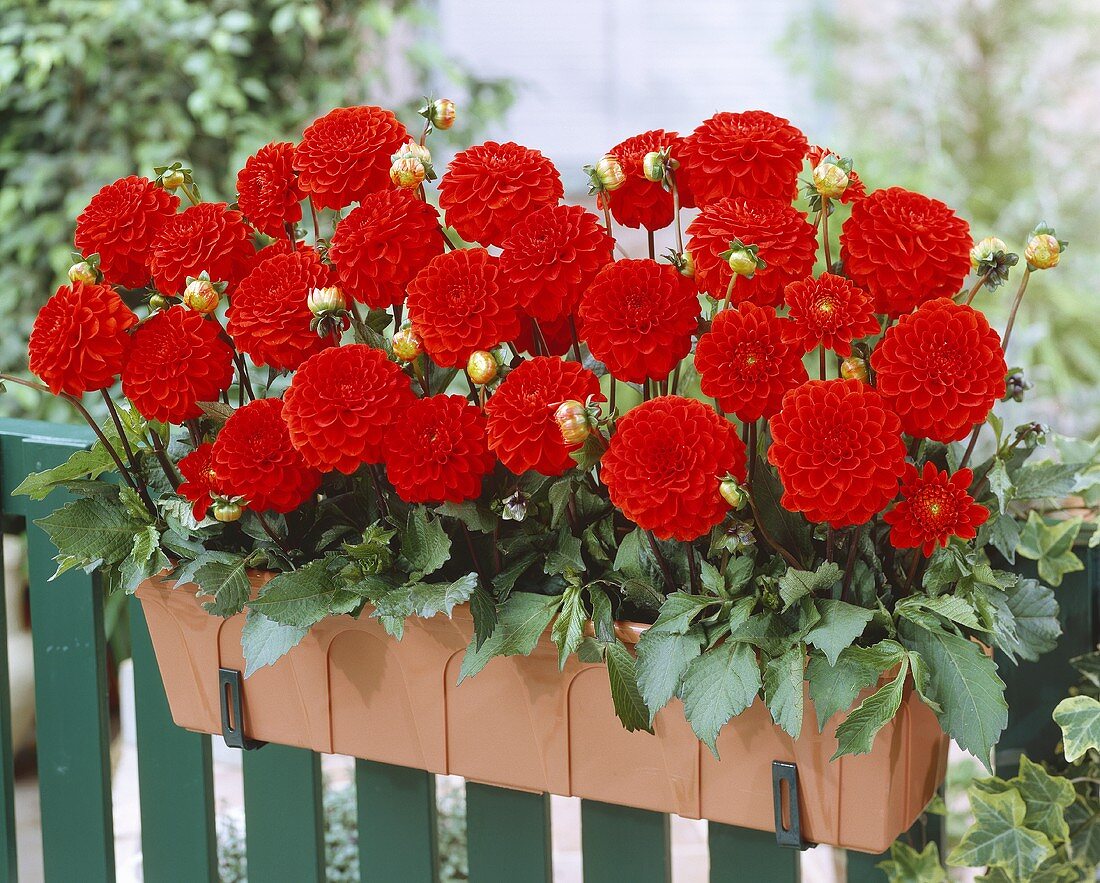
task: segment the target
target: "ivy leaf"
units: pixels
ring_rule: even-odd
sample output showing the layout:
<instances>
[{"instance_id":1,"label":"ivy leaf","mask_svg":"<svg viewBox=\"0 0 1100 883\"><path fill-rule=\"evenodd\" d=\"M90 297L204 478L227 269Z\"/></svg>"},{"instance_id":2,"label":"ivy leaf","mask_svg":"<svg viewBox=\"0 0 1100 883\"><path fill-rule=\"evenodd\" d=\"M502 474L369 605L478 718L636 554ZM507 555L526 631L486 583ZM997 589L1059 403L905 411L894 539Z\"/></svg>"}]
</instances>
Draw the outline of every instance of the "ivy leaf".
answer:
<instances>
[{"instance_id":1,"label":"ivy leaf","mask_svg":"<svg viewBox=\"0 0 1100 883\"><path fill-rule=\"evenodd\" d=\"M560 608L563 596L548 596L518 592L512 594L499 608L496 628L480 647L468 645L460 670L458 684L466 678L476 674L495 656L526 655L530 654Z\"/></svg>"},{"instance_id":2,"label":"ivy leaf","mask_svg":"<svg viewBox=\"0 0 1100 883\"><path fill-rule=\"evenodd\" d=\"M890 848L890 858L876 865L885 875L889 883L947 883L948 879L946 872L941 863L938 847L935 842L929 842L920 853L913 848L900 840L894 842Z\"/></svg>"},{"instance_id":3,"label":"ivy leaf","mask_svg":"<svg viewBox=\"0 0 1100 883\"><path fill-rule=\"evenodd\" d=\"M360 595L339 585L323 560L311 562L298 570L281 573L267 583L256 598L248 603L249 608L283 624L307 629L327 616L348 613L360 604Z\"/></svg>"},{"instance_id":4,"label":"ivy leaf","mask_svg":"<svg viewBox=\"0 0 1100 883\"><path fill-rule=\"evenodd\" d=\"M823 731L827 723L834 715L851 707L861 691L873 685L878 681L881 671L878 667L860 660L848 651L842 651L834 665L830 665L822 653L812 653L807 664L806 677L818 720L819 732Z\"/></svg>"},{"instance_id":5,"label":"ivy leaf","mask_svg":"<svg viewBox=\"0 0 1100 883\"><path fill-rule=\"evenodd\" d=\"M649 631L666 632L681 634L687 632L691 625L694 618L706 608L716 603L716 599L710 596L694 595L682 592L674 592L666 597L657 619L651 627Z\"/></svg>"},{"instance_id":6,"label":"ivy leaf","mask_svg":"<svg viewBox=\"0 0 1100 883\"><path fill-rule=\"evenodd\" d=\"M96 479L105 472L116 468L114 461L102 443L96 442L91 449L76 450L66 462L47 470L27 475L23 480L12 492L13 496L23 495L33 500L42 500L61 483L79 479Z\"/></svg>"},{"instance_id":7,"label":"ivy leaf","mask_svg":"<svg viewBox=\"0 0 1100 883\"><path fill-rule=\"evenodd\" d=\"M439 519L430 519L426 507L418 506L411 509L405 529L401 536L401 553L414 580L419 579L434 572L444 565L450 558L451 542Z\"/></svg>"},{"instance_id":8,"label":"ivy leaf","mask_svg":"<svg viewBox=\"0 0 1100 883\"><path fill-rule=\"evenodd\" d=\"M259 669L275 662L300 643L309 629L287 625L277 622L254 610L250 610L247 615L241 638L243 654L246 663L245 678L249 677Z\"/></svg>"},{"instance_id":9,"label":"ivy leaf","mask_svg":"<svg viewBox=\"0 0 1100 883\"><path fill-rule=\"evenodd\" d=\"M1017 654L1027 661L1036 661L1042 654L1054 649L1063 630L1059 618L1059 605L1052 589L1034 579L1022 579L1006 593L1005 602L1015 618L1014 634L1007 642L1002 640L998 648L1014 659Z\"/></svg>"},{"instance_id":10,"label":"ivy leaf","mask_svg":"<svg viewBox=\"0 0 1100 883\"><path fill-rule=\"evenodd\" d=\"M987 793L972 788L970 798L974 821L948 859L952 865L975 867L1003 868L1013 880L1026 881L1041 864L1054 853L1054 847L1046 836L1025 826L1026 807L1021 795L1014 790L997 793Z\"/></svg>"},{"instance_id":11,"label":"ivy leaf","mask_svg":"<svg viewBox=\"0 0 1100 883\"><path fill-rule=\"evenodd\" d=\"M779 593L784 603L784 611L806 596L829 592L842 575L838 565L832 562L827 562L814 571L806 571L793 568L788 568L785 574L778 581Z\"/></svg>"},{"instance_id":12,"label":"ivy leaf","mask_svg":"<svg viewBox=\"0 0 1100 883\"><path fill-rule=\"evenodd\" d=\"M637 658L636 666L638 683L643 700L653 716L666 705L677 692L689 664L700 655L704 637L696 630L691 630L684 634L654 632L650 629L643 634L636 648Z\"/></svg>"},{"instance_id":13,"label":"ivy leaf","mask_svg":"<svg viewBox=\"0 0 1100 883\"><path fill-rule=\"evenodd\" d=\"M1023 557L1037 561L1040 579L1052 586L1058 587L1066 573L1084 570L1084 564L1071 550L1083 523L1080 517L1049 524L1033 509L1022 529L1017 551Z\"/></svg>"},{"instance_id":14,"label":"ivy leaf","mask_svg":"<svg viewBox=\"0 0 1100 883\"><path fill-rule=\"evenodd\" d=\"M838 746L832 760L850 754L870 753L876 735L888 721L894 717L900 707L904 692L904 686L909 667L908 658L904 658L897 676L863 700L856 708L852 710L836 730Z\"/></svg>"},{"instance_id":15,"label":"ivy leaf","mask_svg":"<svg viewBox=\"0 0 1100 883\"><path fill-rule=\"evenodd\" d=\"M782 656L768 660L764 670L763 683L765 698L774 722L795 739L800 737L804 715L804 649L800 642L788 649Z\"/></svg>"},{"instance_id":16,"label":"ivy leaf","mask_svg":"<svg viewBox=\"0 0 1100 883\"><path fill-rule=\"evenodd\" d=\"M1009 782L1017 788L1023 798L1026 806L1025 826L1044 834L1053 842L1061 842L1069 839L1070 831L1065 818L1065 811L1076 800L1076 792L1070 780L1060 776L1052 776L1041 766L1033 762L1025 755L1021 755L1018 776Z\"/></svg>"},{"instance_id":17,"label":"ivy leaf","mask_svg":"<svg viewBox=\"0 0 1100 883\"><path fill-rule=\"evenodd\" d=\"M454 607L469 600L478 586L478 577L476 573L469 573L450 583L413 583L409 587L413 611L418 617L429 618L444 612L450 619Z\"/></svg>"},{"instance_id":18,"label":"ivy leaf","mask_svg":"<svg viewBox=\"0 0 1100 883\"><path fill-rule=\"evenodd\" d=\"M850 646L861 635L874 615L872 610L856 606L843 601L827 598L816 599L815 605L821 619L806 633L805 642L823 651L831 666L835 665L840 652Z\"/></svg>"},{"instance_id":19,"label":"ivy leaf","mask_svg":"<svg viewBox=\"0 0 1100 883\"><path fill-rule=\"evenodd\" d=\"M559 670L563 670L569 655L576 651L582 641L584 626L587 616L583 601L581 588L576 585L568 585L563 593L561 608L551 630L551 636L558 650L558 658Z\"/></svg>"},{"instance_id":20,"label":"ivy leaf","mask_svg":"<svg viewBox=\"0 0 1100 883\"><path fill-rule=\"evenodd\" d=\"M1064 699L1057 705L1053 713L1054 720L1062 730L1065 758L1067 762L1074 763L1091 750L1100 749L1100 702L1091 696L1079 695Z\"/></svg>"},{"instance_id":21,"label":"ivy leaf","mask_svg":"<svg viewBox=\"0 0 1100 883\"><path fill-rule=\"evenodd\" d=\"M490 593L480 586L470 596L470 608L473 620L474 630L474 642L475 650L479 650L495 629L497 622L497 606Z\"/></svg>"},{"instance_id":22,"label":"ivy leaf","mask_svg":"<svg viewBox=\"0 0 1100 883\"><path fill-rule=\"evenodd\" d=\"M1071 852L1077 862L1086 866L1095 866L1100 863L1100 807L1093 798L1087 799L1078 794L1075 801L1067 810L1065 816L1071 832L1069 844Z\"/></svg>"},{"instance_id":23,"label":"ivy leaf","mask_svg":"<svg viewBox=\"0 0 1100 883\"><path fill-rule=\"evenodd\" d=\"M650 722L652 717L641 695L637 681L634 656L617 640L605 645L605 656L614 708L625 729L630 732L641 730L652 733Z\"/></svg>"},{"instance_id":24,"label":"ivy leaf","mask_svg":"<svg viewBox=\"0 0 1100 883\"><path fill-rule=\"evenodd\" d=\"M762 685L755 654L749 645L731 640L726 641L692 661L684 677L683 694L686 716L694 732L708 746L717 759L716 739L722 727L734 716L739 714L751 705Z\"/></svg>"},{"instance_id":25,"label":"ivy leaf","mask_svg":"<svg viewBox=\"0 0 1100 883\"><path fill-rule=\"evenodd\" d=\"M120 499L109 496L93 496L74 501L34 522L44 530L60 552L55 558L59 566L52 579L74 567L90 568L101 562L108 565L122 562L129 554L133 546L135 535L146 525L133 517Z\"/></svg>"},{"instance_id":26,"label":"ivy leaf","mask_svg":"<svg viewBox=\"0 0 1100 883\"><path fill-rule=\"evenodd\" d=\"M242 556L223 552L212 552L202 556L202 562L194 571L193 579L205 595L213 600L203 602L203 609L214 615L227 617L240 613L249 599L252 589L247 575L248 559Z\"/></svg>"}]
</instances>

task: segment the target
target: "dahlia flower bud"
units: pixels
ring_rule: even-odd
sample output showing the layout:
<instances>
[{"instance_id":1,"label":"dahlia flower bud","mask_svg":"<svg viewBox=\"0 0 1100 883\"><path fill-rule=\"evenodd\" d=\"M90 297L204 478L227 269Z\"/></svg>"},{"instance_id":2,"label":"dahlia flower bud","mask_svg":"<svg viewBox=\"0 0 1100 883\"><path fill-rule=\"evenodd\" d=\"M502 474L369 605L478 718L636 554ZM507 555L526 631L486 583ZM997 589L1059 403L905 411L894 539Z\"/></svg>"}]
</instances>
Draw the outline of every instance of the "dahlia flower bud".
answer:
<instances>
[{"instance_id":1,"label":"dahlia flower bud","mask_svg":"<svg viewBox=\"0 0 1100 883\"><path fill-rule=\"evenodd\" d=\"M970 259L972 268L977 270L982 263L990 261L998 252L1007 252L1007 246L1004 241L996 237L990 236L983 239L972 248L970 252Z\"/></svg>"},{"instance_id":2,"label":"dahlia flower bud","mask_svg":"<svg viewBox=\"0 0 1100 883\"><path fill-rule=\"evenodd\" d=\"M727 475L721 480L719 488L721 496L728 504L732 510L739 510L744 506L748 498L746 493L740 484L733 476Z\"/></svg>"},{"instance_id":3,"label":"dahlia flower bud","mask_svg":"<svg viewBox=\"0 0 1100 883\"><path fill-rule=\"evenodd\" d=\"M390 171L391 181L400 188L412 190L418 188L426 178L427 174L424 164L414 156L403 156L393 162Z\"/></svg>"},{"instance_id":4,"label":"dahlia flower bud","mask_svg":"<svg viewBox=\"0 0 1100 883\"><path fill-rule=\"evenodd\" d=\"M1031 450L1046 443L1046 437L1050 430L1048 425L1036 422L1019 425L1015 431L1016 440L1024 445L1027 450Z\"/></svg>"},{"instance_id":5,"label":"dahlia flower bud","mask_svg":"<svg viewBox=\"0 0 1100 883\"><path fill-rule=\"evenodd\" d=\"M244 512L244 508L237 500L222 498L218 498L214 501L212 509L214 518L218 521L226 523L238 521L242 516Z\"/></svg>"},{"instance_id":6,"label":"dahlia flower bud","mask_svg":"<svg viewBox=\"0 0 1100 883\"><path fill-rule=\"evenodd\" d=\"M1061 252L1067 248L1068 242L1057 238L1054 229L1048 226L1045 222L1041 222L1035 229L1030 236L1025 249L1025 259L1030 269L1035 270L1051 269L1059 264Z\"/></svg>"},{"instance_id":7,"label":"dahlia flower bud","mask_svg":"<svg viewBox=\"0 0 1100 883\"><path fill-rule=\"evenodd\" d=\"M446 99L437 99L430 103L429 107L428 119L435 128L442 130L450 129L454 124L456 117L456 107L453 101Z\"/></svg>"},{"instance_id":8,"label":"dahlia flower bud","mask_svg":"<svg viewBox=\"0 0 1100 883\"><path fill-rule=\"evenodd\" d=\"M1003 240L993 236L984 238L970 250L970 259L972 268L980 275L985 277L985 284L991 289L995 289L1008 280L1010 268L1016 265L1019 259L1018 255L1009 252Z\"/></svg>"},{"instance_id":9,"label":"dahlia flower bud","mask_svg":"<svg viewBox=\"0 0 1100 883\"><path fill-rule=\"evenodd\" d=\"M867 361L862 357L853 355L843 360L841 364L840 371L841 377L851 380L852 379L865 383L869 383L869 375Z\"/></svg>"},{"instance_id":10,"label":"dahlia flower bud","mask_svg":"<svg viewBox=\"0 0 1100 883\"><path fill-rule=\"evenodd\" d=\"M150 296L147 303L151 311L158 311L166 309L170 306L170 302L168 298L158 293L155 293Z\"/></svg>"},{"instance_id":11,"label":"dahlia flower bud","mask_svg":"<svg viewBox=\"0 0 1100 883\"><path fill-rule=\"evenodd\" d=\"M583 169L588 173L590 180L590 193L609 192L619 189L625 182L625 174L618 159L610 154L606 154L593 166L587 166Z\"/></svg>"},{"instance_id":12,"label":"dahlia flower bud","mask_svg":"<svg viewBox=\"0 0 1100 883\"><path fill-rule=\"evenodd\" d=\"M747 245L735 238L727 250L719 256L725 259L734 275L752 278L756 271L766 267L765 261L758 256L759 247L755 245Z\"/></svg>"},{"instance_id":13,"label":"dahlia flower bud","mask_svg":"<svg viewBox=\"0 0 1100 883\"><path fill-rule=\"evenodd\" d=\"M674 250L670 249L665 258L671 265L677 269L680 274L688 278L693 278L695 275L695 265L694 260L690 252L686 250L682 253L678 253Z\"/></svg>"},{"instance_id":14,"label":"dahlia flower bud","mask_svg":"<svg viewBox=\"0 0 1100 883\"><path fill-rule=\"evenodd\" d=\"M1012 400L1016 402L1022 402L1026 392L1032 388L1033 384L1026 379L1023 369L1019 368L1012 368L1006 376L1006 393L1002 399L1002 401Z\"/></svg>"},{"instance_id":15,"label":"dahlia flower bud","mask_svg":"<svg viewBox=\"0 0 1100 883\"><path fill-rule=\"evenodd\" d=\"M665 158L660 151L652 151L644 155L642 166L644 177L651 182L658 182L662 181L665 175Z\"/></svg>"},{"instance_id":16,"label":"dahlia flower bud","mask_svg":"<svg viewBox=\"0 0 1100 883\"><path fill-rule=\"evenodd\" d=\"M392 344L393 353L400 361L411 362L418 358L423 351L423 345L421 339L410 325L406 326L394 333Z\"/></svg>"},{"instance_id":17,"label":"dahlia flower bud","mask_svg":"<svg viewBox=\"0 0 1100 883\"><path fill-rule=\"evenodd\" d=\"M182 298L183 304L192 310L203 315L209 315L216 310L220 302L221 295L226 287L226 283L215 283L211 281L207 273L203 272L197 277L187 277L186 286Z\"/></svg>"},{"instance_id":18,"label":"dahlia flower bud","mask_svg":"<svg viewBox=\"0 0 1100 883\"><path fill-rule=\"evenodd\" d=\"M554 416L555 421L558 425L565 443L571 445L581 444L589 437L595 424L589 407L576 400L568 400L561 403L555 411Z\"/></svg>"},{"instance_id":19,"label":"dahlia flower bud","mask_svg":"<svg viewBox=\"0 0 1100 883\"><path fill-rule=\"evenodd\" d=\"M424 179L430 181L436 179L430 151L427 147L411 139L391 156L391 162L396 169L404 160L414 160L420 163L424 171ZM415 169L414 163L408 163L409 167ZM394 179L398 186L402 185ZM391 178L393 173L391 169Z\"/></svg>"},{"instance_id":20,"label":"dahlia flower bud","mask_svg":"<svg viewBox=\"0 0 1100 883\"><path fill-rule=\"evenodd\" d=\"M484 350L479 350L472 353L468 360L467 373L474 384L481 386L491 383L499 374L499 364L492 353Z\"/></svg>"},{"instance_id":21,"label":"dahlia flower bud","mask_svg":"<svg viewBox=\"0 0 1100 883\"><path fill-rule=\"evenodd\" d=\"M833 162L823 161L814 168L812 174L814 187L817 193L826 198L837 199L843 195L849 184L849 174L843 167Z\"/></svg>"},{"instance_id":22,"label":"dahlia flower bud","mask_svg":"<svg viewBox=\"0 0 1100 883\"><path fill-rule=\"evenodd\" d=\"M336 285L317 288L312 288L307 295L307 304L310 311L315 317L319 317L327 313L342 312L347 309L346 300L341 290Z\"/></svg>"},{"instance_id":23,"label":"dahlia flower bud","mask_svg":"<svg viewBox=\"0 0 1100 883\"><path fill-rule=\"evenodd\" d=\"M98 284L102 279L102 273L99 268L99 254L93 254L86 258L73 254L77 261L69 267L67 274L71 283Z\"/></svg>"},{"instance_id":24,"label":"dahlia flower bud","mask_svg":"<svg viewBox=\"0 0 1100 883\"><path fill-rule=\"evenodd\" d=\"M162 184L164 188L170 191L174 191L185 183L185 176L181 170L177 169L171 169L162 176Z\"/></svg>"}]
</instances>

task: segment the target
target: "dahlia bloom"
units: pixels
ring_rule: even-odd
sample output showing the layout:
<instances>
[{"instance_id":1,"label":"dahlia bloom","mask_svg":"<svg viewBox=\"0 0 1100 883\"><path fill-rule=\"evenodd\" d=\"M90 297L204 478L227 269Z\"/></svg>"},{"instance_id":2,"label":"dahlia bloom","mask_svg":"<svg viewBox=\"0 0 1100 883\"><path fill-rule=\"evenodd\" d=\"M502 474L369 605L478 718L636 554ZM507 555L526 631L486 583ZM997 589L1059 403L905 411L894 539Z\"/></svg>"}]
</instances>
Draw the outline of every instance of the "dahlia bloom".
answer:
<instances>
[{"instance_id":1,"label":"dahlia bloom","mask_svg":"<svg viewBox=\"0 0 1100 883\"><path fill-rule=\"evenodd\" d=\"M199 445L196 449L179 460L178 469L184 481L177 487L176 493L192 504L192 517L199 523L205 518L213 501L214 496L220 494L216 477L212 467L211 458L214 443L207 442Z\"/></svg>"},{"instance_id":2,"label":"dahlia bloom","mask_svg":"<svg viewBox=\"0 0 1100 883\"><path fill-rule=\"evenodd\" d=\"M719 493L720 479L728 474L741 481L745 480L746 450L733 425L699 401L675 396L661 396L635 407L618 421L617 428L601 461L601 478L607 487L612 503L631 521L661 539L694 540L722 521L730 508Z\"/></svg>"},{"instance_id":3,"label":"dahlia bloom","mask_svg":"<svg viewBox=\"0 0 1100 883\"><path fill-rule=\"evenodd\" d=\"M255 252L251 239L251 230L245 222L241 212L228 209L226 203L202 203L190 207L166 220L160 227L150 244L149 265L157 291L165 295L178 295L182 293L188 276L195 277L206 271L212 281L228 282L231 296L235 286L251 267Z\"/></svg>"},{"instance_id":4,"label":"dahlia bloom","mask_svg":"<svg viewBox=\"0 0 1100 883\"><path fill-rule=\"evenodd\" d=\"M977 528L989 518L989 511L982 505L976 503L967 490L973 479L973 472L966 467L952 474L939 470L931 461L924 463L923 472L919 472L914 465L906 463L901 489L901 499L882 519L891 526L889 538L892 546L899 549L920 547L924 557L931 556L937 545L945 547L953 536L967 541L977 536Z\"/></svg>"},{"instance_id":5,"label":"dahlia bloom","mask_svg":"<svg viewBox=\"0 0 1100 883\"><path fill-rule=\"evenodd\" d=\"M237 175L238 208L256 229L272 237L279 238L286 236L286 224L295 224L302 219L301 201L303 197L293 170L294 145L288 142L274 142L264 146L248 159Z\"/></svg>"},{"instance_id":6,"label":"dahlia bloom","mask_svg":"<svg viewBox=\"0 0 1100 883\"><path fill-rule=\"evenodd\" d=\"M852 341L878 332L880 328L871 299L865 292L843 277L824 272L819 278L810 277L787 285L783 296L789 308L788 316L789 322L784 325L785 338L804 353L820 346L833 351L844 358L852 354Z\"/></svg>"},{"instance_id":7,"label":"dahlia bloom","mask_svg":"<svg viewBox=\"0 0 1100 883\"><path fill-rule=\"evenodd\" d=\"M674 201L670 190L665 189L661 183L648 180L643 173L643 160L647 153L669 149L674 159L682 157L684 140L676 133L658 129L645 132L627 139L611 148L607 153L618 160L625 178L621 186L609 194L601 193L598 200L602 209L605 198L609 200L611 213L618 224L635 229L641 227L654 231L668 226L674 218ZM682 168L676 172L675 180L680 196L681 207L695 206L687 177Z\"/></svg>"}]
</instances>

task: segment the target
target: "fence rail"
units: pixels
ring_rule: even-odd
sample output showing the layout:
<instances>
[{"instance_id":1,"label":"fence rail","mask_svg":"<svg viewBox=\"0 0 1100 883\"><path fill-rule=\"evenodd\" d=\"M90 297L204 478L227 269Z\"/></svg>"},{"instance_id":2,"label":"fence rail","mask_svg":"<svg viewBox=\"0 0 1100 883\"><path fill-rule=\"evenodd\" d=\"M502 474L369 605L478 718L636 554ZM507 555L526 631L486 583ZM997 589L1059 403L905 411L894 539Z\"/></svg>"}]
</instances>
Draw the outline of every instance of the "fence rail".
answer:
<instances>
[{"instance_id":1,"label":"fence rail","mask_svg":"<svg viewBox=\"0 0 1100 883\"><path fill-rule=\"evenodd\" d=\"M37 749L45 881L114 881L108 676L101 595L96 577L72 570L51 582L54 549L43 531L31 523L64 503L62 490L39 502L9 496L26 474L59 464L92 439L82 428L0 419L0 505L9 530L26 523L36 683ZM133 652L143 873L149 883L218 880L211 739L174 727L140 605L132 598L129 605ZM308 750L272 745L243 755L247 869L252 883L326 880L320 757ZM438 877L435 782L426 772L357 760L355 776L361 879L373 882L433 883ZM1001 666L1012 695L1020 696L998 755L1007 766L1023 749L1037 759L1056 745L1047 728L1049 711L1075 679L1068 658L1092 649L1097 640L1099 549L1089 550L1086 571L1069 577L1059 592L1067 633L1058 650L1036 666ZM552 878L549 797L470 783L466 786L467 846L470 879L478 883L548 883ZM646 883L670 880L671 846L668 816L586 800L581 803L582 861L585 883L626 879ZM777 846L774 835L711 823L709 827L710 881L798 882L799 852ZM0 882L18 880L3 582L0 576ZM848 883L884 880L875 857L850 854L847 865Z\"/></svg>"}]
</instances>

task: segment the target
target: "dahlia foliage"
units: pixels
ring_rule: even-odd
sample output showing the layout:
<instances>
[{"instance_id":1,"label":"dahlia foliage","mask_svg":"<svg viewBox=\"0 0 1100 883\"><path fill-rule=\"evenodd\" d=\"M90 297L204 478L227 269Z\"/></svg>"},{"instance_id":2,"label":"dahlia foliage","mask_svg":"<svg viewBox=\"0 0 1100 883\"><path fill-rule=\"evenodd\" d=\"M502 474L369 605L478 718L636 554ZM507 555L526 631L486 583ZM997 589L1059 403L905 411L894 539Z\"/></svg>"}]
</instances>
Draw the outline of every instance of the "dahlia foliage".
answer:
<instances>
[{"instance_id":1,"label":"dahlia foliage","mask_svg":"<svg viewBox=\"0 0 1100 883\"><path fill-rule=\"evenodd\" d=\"M1027 461L1046 440L1042 426L1004 427L1027 382L1004 361L1008 337L980 313L1018 260L997 238L974 244L968 224L940 201L895 187L868 191L849 161L812 144L792 123L765 112L720 113L686 134L656 129L621 141L587 170L593 199L567 204L563 176L540 151L510 142L473 145L436 170L427 141L433 129L450 127L454 105L430 101L415 128L378 107L337 108L307 126L299 142L268 143L243 165L236 203L206 202L180 163L104 186L77 219L71 279L44 305L29 341L30 369L49 391L73 401L98 392L111 408L93 449L23 484L36 497L61 484L78 497L44 526L60 545L60 567L100 567L108 587L128 589L166 569L181 587L196 583L213 615L232 616L262 601L243 629L250 666L274 663L270 647L291 647L325 615L374 615L399 639L407 616L436 616L468 601L475 632L463 671L476 671L494 655L529 652L548 627L562 655L608 661L614 702L627 728L651 730L656 713L678 696L696 733L713 748L721 727L761 695L778 725L798 737L808 712L821 727L838 714L837 754L867 752L910 681L959 743L985 760L1008 715L996 664L980 644L1029 660L1050 648L1059 630L1052 585L1081 564L1071 550L1081 520L1050 518L1054 501L1076 494L1094 503L1095 449L1060 441L1050 457ZM1031 234L1012 317L1031 274L1055 266L1065 245L1044 225ZM652 623L634 650L621 653L612 619ZM249 567L279 572L253 600L244 575ZM1037 559L1042 583L1007 570L1017 555Z\"/></svg>"}]
</instances>

